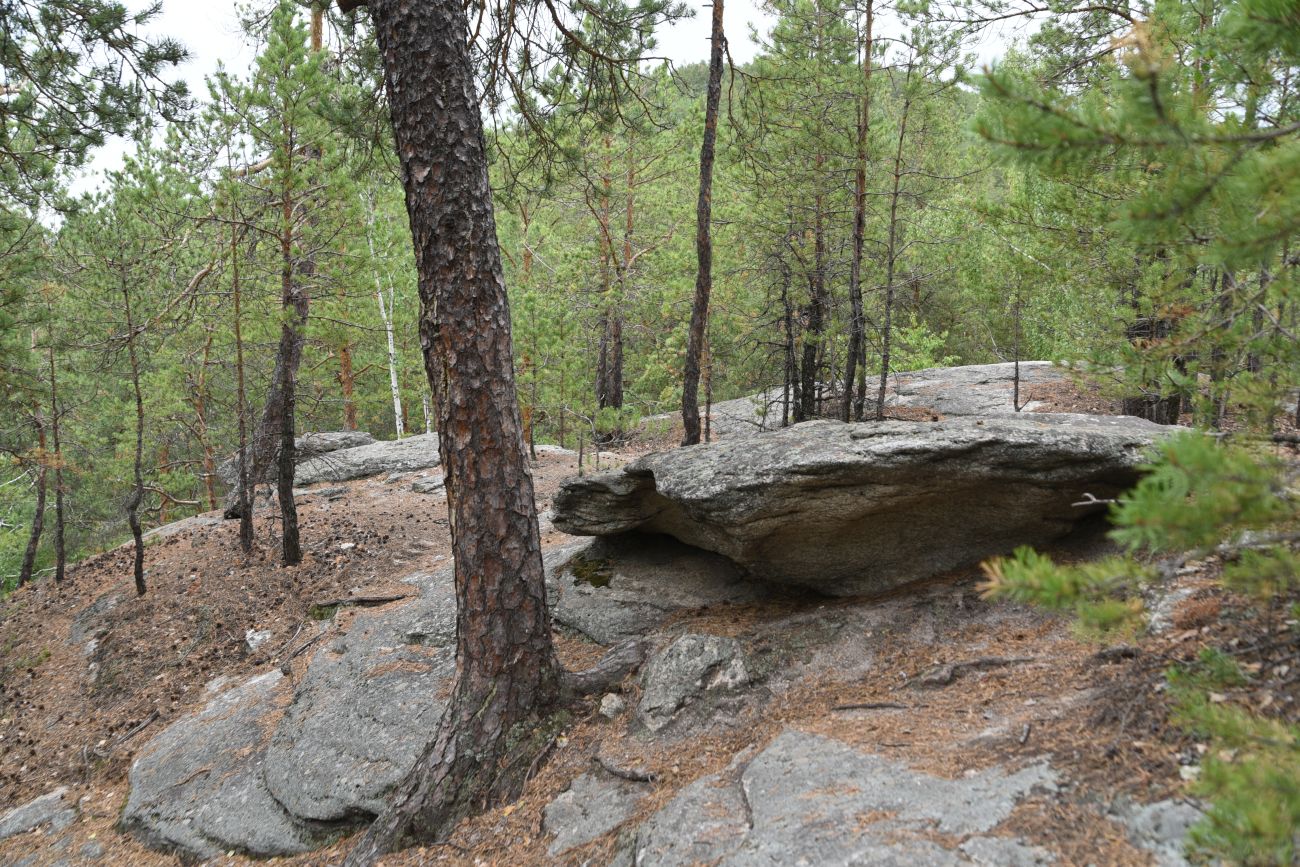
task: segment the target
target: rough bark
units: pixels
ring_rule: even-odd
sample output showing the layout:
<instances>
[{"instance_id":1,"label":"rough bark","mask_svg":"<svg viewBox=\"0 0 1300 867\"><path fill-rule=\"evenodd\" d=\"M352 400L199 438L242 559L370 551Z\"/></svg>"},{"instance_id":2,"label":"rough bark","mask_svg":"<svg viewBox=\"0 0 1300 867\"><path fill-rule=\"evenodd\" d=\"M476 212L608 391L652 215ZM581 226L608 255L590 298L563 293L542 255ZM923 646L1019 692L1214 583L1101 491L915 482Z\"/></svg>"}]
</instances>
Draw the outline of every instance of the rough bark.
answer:
<instances>
[{"instance_id":1,"label":"rough bark","mask_svg":"<svg viewBox=\"0 0 1300 867\"><path fill-rule=\"evenodd\" d=\"M701 151L696 240L697 270L695 291L684 366L682 410L684 429L683 446L700 443L701 431L698 402L698 392L712 284L712 258L711 209L713 170L725 40L723 29L723 0L714 0L712 11L710 66L706 96L705 122Z\"/></svg>"},{"instance_id":2,"label":"rough bark","mask_svg":"<svg viewBox=\"0 0 1300 867\"><path fill-rule=\"evenodd\" d=\"M509 315L488 181L484 137L466 38L466 19L461 3L376 0L369 4L384 68L419 277L421 346L435 402L452 527L457 599L457 676L450 703L432 743L393 800L348 858L348 864L366 864L409 839L431 840L444 836L464 816L517 795L535 753L543 716L560 695L561 676L552 649L532 480L525 451L514 379Z\"/></svg>"},{"instance_id":3,"label":"rough bark","mask_svg":"<svg viewBox=\"0 0 1300 867\"><path fill-rule=\"evenodd\" d=\"M277 364L277 372L282 379L277 383L280 403L275 414L278 422L278 446L274 451L277 463L277 491L281 514L282 562L285 566L295 565L302 561L296 507L292 493L295 473L295 423L297 362L291 366ZM296 205L290 187L286 184L282 193L281 208L281 282L283 319L277 358L293 358L300 361L305 340L305 331L309 310L309 297L298 277L299 272L314 273L314 264L310 260L296 261L293 254Z\"/></svg>"}]
</instances>

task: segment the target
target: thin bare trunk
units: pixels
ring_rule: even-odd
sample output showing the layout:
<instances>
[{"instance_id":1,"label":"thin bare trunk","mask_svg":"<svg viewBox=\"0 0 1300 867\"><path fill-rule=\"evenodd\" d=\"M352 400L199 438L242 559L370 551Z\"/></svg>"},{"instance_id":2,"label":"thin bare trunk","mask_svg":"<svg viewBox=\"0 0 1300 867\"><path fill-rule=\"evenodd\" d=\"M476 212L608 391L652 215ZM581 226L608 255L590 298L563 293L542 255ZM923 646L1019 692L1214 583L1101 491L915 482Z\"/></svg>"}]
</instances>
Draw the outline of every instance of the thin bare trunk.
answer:
<instances>
[{"instance_id":1,"label":"thin bare trunk","mask_svg":"<svg viewBox=\"0 0 1300 867\"><path fill-rule=\"evenodd\" d=\"M711 53L706 97L704 130L701 149L696 241L697 265L696 284L684 366L682 410L684 430L683 446L700 443L701 431L698 404L698 393L712 285L712 254L711 213L713 170L725 42L723 27L723 0L713 0L711 30Z\"/></svg>"},{"instance_id":2,"label":"thin bare trunk","mask_svg":"<svg viewBox=\"0 0 1300 867\"><path fill-rule=\"evenodd\" d=\"M881 368L877 396L875 418L883 421L888 378L890 370L893 308L896 288L895 283L896 266L898 257L899 225L898 207L901 191L901 179L903 174L902 159L911 104L911 98L909 92L904 98L900 119L899 131L893 165L888 237L886 253L886 289L881 338ZM903 87L910 91L913 65L909 63Z\"/></svg>"},{"instance_id":3,"label":"thin bare trunk","mask_svg":"<svg viewBox=\"0 0 1300 867\"><path fill-rule=\"evenodd\" d=\"M862 49L862 93L857 110L852 260L850 267L849 291L851 308L850 336L846 359L841 419L846 422L852 418L861 422L865 407L861 398L854 402L854 388L859 366L864 361L865 343L865 316L861 281L865 239L866 196L866 175L870 126L871 90L874 12L873 0L866 0L864 36Z\"/></svg>"}]
</instances>

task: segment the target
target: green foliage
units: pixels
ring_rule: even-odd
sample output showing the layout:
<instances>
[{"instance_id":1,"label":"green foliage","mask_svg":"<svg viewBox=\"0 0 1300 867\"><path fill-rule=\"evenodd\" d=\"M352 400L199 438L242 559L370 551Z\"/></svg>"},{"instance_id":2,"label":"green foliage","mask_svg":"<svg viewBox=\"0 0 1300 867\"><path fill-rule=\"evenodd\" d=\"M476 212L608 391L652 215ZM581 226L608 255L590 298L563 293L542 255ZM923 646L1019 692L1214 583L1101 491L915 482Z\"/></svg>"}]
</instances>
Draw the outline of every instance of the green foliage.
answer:
<instances>
[{"instance_id":1,"label":"green foliage","mask_svg":"<svg viewBox=\"0 0 1300 867\"><path fill-rule=\"evenodd\" d=\"M1113 508L1113 538L1127 547L1131 554L1090 563L1058 567L1045 555L1023 547L1010 558L985 563L988 594L1075 612L1086 631L1101 635L1136 626L1141 607L1137 591L1157 575L1135 555L1213 550L1219 544L1254 543L1224 568L1224 585L1247 592L1265 603L1294 588L1299 559L1289 544L1297 525L1296 494L1284 485L1286 471L1273 459L1245 446L1221 446L1214 438L1193 432L1167 439L1140 483ZM1247 685L1247 674L1231 655L1206 647L1194 665L1169 671L1169 681L1179 724L1213 742L1195 789L1214 803L1205 822L1195 830L1194 844L1214 854L1242 864L1290 864L1296 853L1295 829L1300 823L1300 728L1229 706L1218 691Z\"/></svg>"},{"instance_id":2,"label":"green foliage","mask_svg":"<svg viewBox=\"0 0 1300 867\"><path fill-rule=\"evenodd\" d=\"M1300 727L1264 718L1226 702L1214 689L1241 684L1242 674L1231 671L1231 659L1206 660L1204 654L1198 667L1170 670L1169 680L1178 722L1196 735L1211 739L1212 745L1204 757L1194 791L1212 802L1206 820L1192 830L1192 845L1235 864L1250 865L1292 864L1297 856L1297 829L1300 825Z\"/></svg>"}]
</instances>

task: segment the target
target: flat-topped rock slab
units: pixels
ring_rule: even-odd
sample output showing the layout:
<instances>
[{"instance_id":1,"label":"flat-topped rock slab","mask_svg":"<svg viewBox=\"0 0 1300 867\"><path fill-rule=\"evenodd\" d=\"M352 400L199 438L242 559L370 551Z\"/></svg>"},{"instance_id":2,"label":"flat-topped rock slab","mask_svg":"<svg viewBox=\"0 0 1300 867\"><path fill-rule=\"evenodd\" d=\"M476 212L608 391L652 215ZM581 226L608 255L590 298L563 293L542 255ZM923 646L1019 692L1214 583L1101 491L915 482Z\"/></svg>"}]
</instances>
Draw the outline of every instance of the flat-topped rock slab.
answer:
<instances>
[{"instance_id":1,"label":"flat-topped rock slab","mask_svg":"<svg viewBox=\"0 0 1300 867\"><path fill-rule=\"evenodd\" d=\"M853 424L825 421L805 423L761 436L714 443L646 456L616 471L569 480L553 500L555 528L576 535L606 536L630 532L667 534L690 545L729 557L747 577L772 584L802 586L833 595L863 595L882 591L1025 545L1044 544L1065 535L1100 508L1074 505L1091 496L1108 499L1132 486L1149 448L1171 429L1135 418L1060 414L1013 414L932 422L893 421Z\"/></svg>"}]
</instances>

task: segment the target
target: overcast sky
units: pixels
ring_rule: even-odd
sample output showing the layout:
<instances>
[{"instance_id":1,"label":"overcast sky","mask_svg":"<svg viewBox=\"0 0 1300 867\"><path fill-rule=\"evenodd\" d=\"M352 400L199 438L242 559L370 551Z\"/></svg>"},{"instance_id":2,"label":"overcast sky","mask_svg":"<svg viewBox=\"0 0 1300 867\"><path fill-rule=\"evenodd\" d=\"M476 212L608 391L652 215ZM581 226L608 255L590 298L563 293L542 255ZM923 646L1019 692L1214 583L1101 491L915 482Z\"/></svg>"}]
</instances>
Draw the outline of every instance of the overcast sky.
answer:
<instances>
[{"instance_id":1,"label":"overcast sky","mask_svg":"<svg viewBox=\"0 0 1300 867\"><path fill-rule=\"evenodd\" d=\"M148 32L167 35L179 39L189 51L190 58L177 72L188 83L191 95L206 95L205 77L215 72L219 61L235 72L247 69L254 59L254 48L246 43L239 29L235 8L237 0L164 0L162 12L148 28ZM708 59L711 10L700 0L687 0L687 5L697 13L662 30L659 35L659 53L679 65ZM760 10L758 0L726 0L724 26L729 38L730 55L736 63L743 64L753 59L757 49L749 37L751 22L766 32L773 20ZM120 167L128 142L118 140L109 143L96 154L85 177L73 186L78 191L93 188L102 172ZM992 35L979 50L981 60L986 61L996 55L1014 34L1014 30ZM127 0L128 8L137 9L147 6L147 0Z\"/></svg>"}]
</instances>

